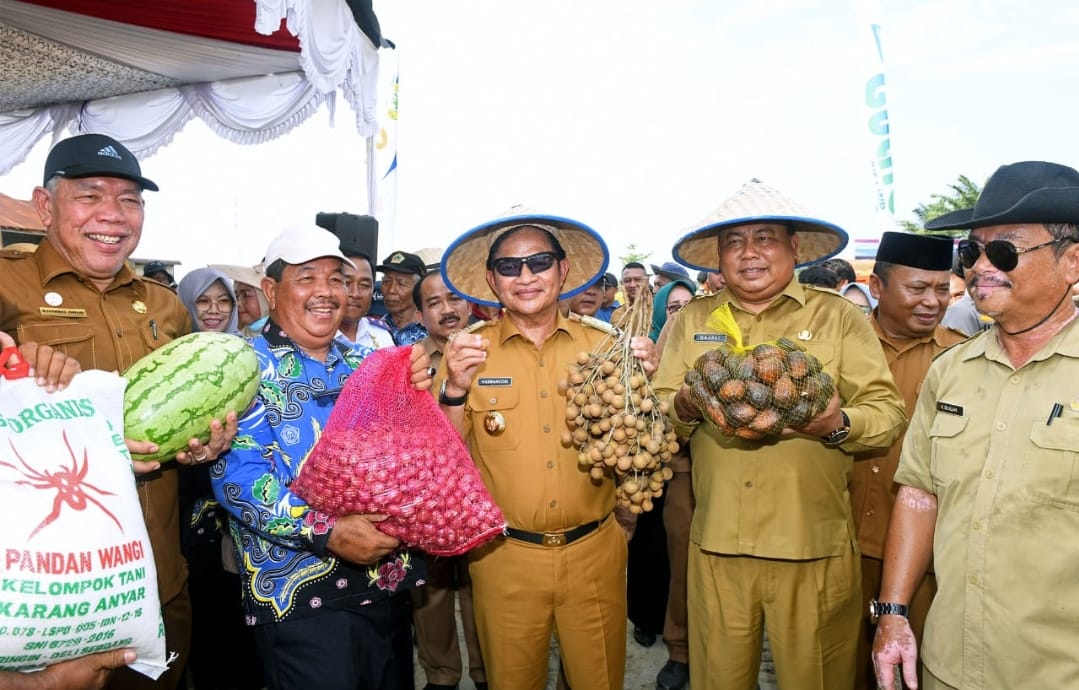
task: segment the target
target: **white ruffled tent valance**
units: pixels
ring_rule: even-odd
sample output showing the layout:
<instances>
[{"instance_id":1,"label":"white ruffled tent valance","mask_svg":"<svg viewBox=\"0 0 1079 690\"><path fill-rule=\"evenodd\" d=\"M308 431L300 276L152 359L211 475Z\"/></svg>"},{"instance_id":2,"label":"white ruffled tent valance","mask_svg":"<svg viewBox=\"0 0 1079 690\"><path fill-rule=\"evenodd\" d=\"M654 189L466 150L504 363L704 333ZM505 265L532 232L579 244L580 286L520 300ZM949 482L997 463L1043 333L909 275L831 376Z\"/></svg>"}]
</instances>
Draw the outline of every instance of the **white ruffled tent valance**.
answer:
<instances>
[{"instance_id":1,"label":"white ruffled tent valance","mask_svg":"<svg viewBox=\"0 0 1079 690\"><path fill-rule=\"evenodd\" d=\"M344 0L253 0L256 4L255 31L266 36L278 31L284 18L288 31L299 39L299 54L240 46L228 42L129 26L121 41L127 51L122 68L138 70L179 85L98 99L54 103L0 113L0 175L21 163L40 139L51 134L55 141L70 133L95 132L109 134L129 147L140 158L150 156L174 137L193 118L200 118L219 136L239 144L255 144L271 140L292 130L316 112L323 102L328 102L332 113L338 88L355 113L357 131L367 138L377 133L376 94L378 75L378 48L359 30ZM260 53L270 56L274 71L211 81L193 81L190 62L153 63L154 54L176 54L177 46L160 46L163 41L183 42L185 49L220 72L222 65L236 65L238 49L255 54L243 71L256 71ZM69 19L68 31L82 32L79 42L107 44L116 28L115 22L90 18L73 18L64 12ZM35 20L50 21L51 10L10 0L5 0L4 24L11 24L15 8L24 25ZM156 44L158 52L143 51L145 64L138 63L131 45L141 39ZM291 59L293 71L280 71L283 57ZM51 20L52 33L63 36L63 25Z\"/></svg>"}]
</instances>

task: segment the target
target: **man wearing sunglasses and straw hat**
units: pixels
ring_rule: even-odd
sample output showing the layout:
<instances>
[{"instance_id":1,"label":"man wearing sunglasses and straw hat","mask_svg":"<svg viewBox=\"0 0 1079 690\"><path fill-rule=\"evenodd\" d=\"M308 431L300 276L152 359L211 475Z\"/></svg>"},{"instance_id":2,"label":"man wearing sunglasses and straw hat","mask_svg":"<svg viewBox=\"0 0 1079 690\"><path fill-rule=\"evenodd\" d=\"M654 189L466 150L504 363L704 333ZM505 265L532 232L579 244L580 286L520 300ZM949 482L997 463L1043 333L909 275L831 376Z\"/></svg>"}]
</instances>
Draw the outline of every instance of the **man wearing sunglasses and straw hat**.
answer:
<instances>
[{"instance_id":1,"label":"man wearing sunglasses and straw hat","mask_svg":"<svg viewBox=\"0 0 1079 690\"><path fill-rule=\"evenodd\" d=\"M795 269L833 256L844 248L848 235L837 226L814 218L781 193L754 178L676 244L673 253L677 262L698 270L721 271L727 282L725 290L687 303L669 331L654 385L659 396L672 401L670 416L678 434L689 441L696 506L691 524L688 569L690 685L696 690L709 688L756 689L765 628L781 688L832 690L853 686L858 629L861 618L860 569L848 490L853 452L887 448L900 435L905 421L903 403L870 323L856 306L835 292L804 288L795 277ZM754 345L788 337L815 356L837 385L826 407L805 425L754 441L725 435L715 423L706 422L682 381L700 356L723 342L726 335L713 326L713 313L728 311L740 329L743 343Z\"/></svg>"},{"instance_id":2,"label":"man wearing sunglasses and straw hat","mask_svg":"<svg viewBox=\"0 0 1079 690\"><path fill-rule=\"evenodd\" d=\"M580 351L594 351L607 334L562 315L557 301L577 294L605 274L609 250L593 229L573 220L515 207L501 217L467 232L450 246L440 263L445 285L464 298L488 306L503 306L505 316L472 332L460 332L448 342L436 380L442 381L438 400L469 445L485 483L507 519L506 535L470 552L475 618L490 687L520 690L542 690L546 685L550 637L556 634L568 683L575 690L623 690L626 652L626 535L612 515L616 490L612 481L595 482L578 466L576 449L562 445L560 437L565 427L566 400L557 387ZM654 371L656 354L653 343L644 336L632 339L631 348L649 374Z\"/></svg>"},{"instance_id":3,"label":"man wearing sunglasses and straw hat","mask_svg":"<svg viewBox=\"0 0 1079 690\"><path fill-rule=\"evenodd\" d=\"M1079 171L1055 163L1028 161L1002 166L989 178L974 207L946 214L927 223L926 230L970 229L958 249L969 291L978 309L995 320L990 328L940 355L931 364L906 435L895 481L900 485L887 540L873 657L879 686L891 688L899 665L905 684L917 688L918 647L905 614L916 586L932 560L938 583L921 644L925 688L1074 688L1079 678L1079 577L1079 553L1071 543L1079 532L1079 464L1076 459L1079 431L1079 330L1071 290L1079 277Z\"/></svg>"}]
</instances>

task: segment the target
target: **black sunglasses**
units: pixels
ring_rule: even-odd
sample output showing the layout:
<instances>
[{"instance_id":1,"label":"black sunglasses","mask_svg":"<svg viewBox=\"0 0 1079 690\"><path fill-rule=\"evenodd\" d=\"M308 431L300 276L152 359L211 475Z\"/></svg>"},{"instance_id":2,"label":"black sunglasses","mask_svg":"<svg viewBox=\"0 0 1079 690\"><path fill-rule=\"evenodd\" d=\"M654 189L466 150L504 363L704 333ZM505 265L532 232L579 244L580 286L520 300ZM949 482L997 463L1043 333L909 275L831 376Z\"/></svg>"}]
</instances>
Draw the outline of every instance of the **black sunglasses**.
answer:
<instances>
[{"instance_id":1,"label":"black sunglasses","mask_svg":"<svg viewBox=\"0 0 1079 690\"><path fill-rule=\"evenodd\" d=\"M1002 240L994 240L984 244L975 240L965 239L959 241L957 249L958 257L962 266L966 269L972 268L984 250L986 257L993 266L1002 271L1009 272L1015 269L1018 265L1019 255L1056 244L1068 238L1061 238L1052 240L1024 249L1020 249L1010 242Z\"/></svg>"},{"instance_id":2,"label":"black sunglasses","mask_svg":"<svg viewBox=\"0 0 1079 690\"><path fill-rule=\"evenodd\" d=\"M501 276L506 277L519 277L525 264L533 274L539 274L552 268L558 259L553 252L542 252L525 257L504 257L493 260L491 268Z\"/></svg>"}]
</instances>

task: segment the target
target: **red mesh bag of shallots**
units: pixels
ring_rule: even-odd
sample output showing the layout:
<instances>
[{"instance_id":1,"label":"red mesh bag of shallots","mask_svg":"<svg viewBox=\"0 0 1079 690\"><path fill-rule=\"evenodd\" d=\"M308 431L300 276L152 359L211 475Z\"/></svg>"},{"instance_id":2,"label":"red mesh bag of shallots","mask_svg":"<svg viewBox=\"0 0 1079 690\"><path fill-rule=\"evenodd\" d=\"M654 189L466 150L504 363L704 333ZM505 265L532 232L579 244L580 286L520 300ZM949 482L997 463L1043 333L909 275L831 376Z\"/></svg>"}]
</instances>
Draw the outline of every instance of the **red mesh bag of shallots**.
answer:
<instances>
[{"instance_id":1,"label":"red mesh bag of shallots","mask_svg":"<svg viewBox=\"0 0 1079 690\"><path fill-rule=\"evenodd\" d=\"M460 555L500 534L506 524L502 513L489 494L462 439L428 391L416 391L410 384L410 345L375 350L346 381L321 436L289 488L314 508L329 514L383 514L389 517L375 526L407 545L437 556Z\"/></svg>"}]
</instances>

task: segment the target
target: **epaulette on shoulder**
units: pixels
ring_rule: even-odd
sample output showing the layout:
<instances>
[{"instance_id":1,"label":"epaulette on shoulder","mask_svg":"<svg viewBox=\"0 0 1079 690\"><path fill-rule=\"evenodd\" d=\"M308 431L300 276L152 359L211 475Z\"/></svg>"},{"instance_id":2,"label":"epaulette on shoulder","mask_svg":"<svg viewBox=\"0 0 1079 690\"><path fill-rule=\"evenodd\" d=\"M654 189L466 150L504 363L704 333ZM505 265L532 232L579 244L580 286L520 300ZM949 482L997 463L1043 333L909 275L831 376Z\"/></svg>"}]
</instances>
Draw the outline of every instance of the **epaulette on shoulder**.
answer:
<instances>
[{"instance_id":1,"label":"epaulette on shoulder","mask_svg":"<svg viewBox=\"0 0 1079 690\"><path fill-rule=\"evenodd\" d=\"M702 300L707 299L714 296L719 293L713 293L697 292L691 298L690 302Z\"/></svg>"},{"instance_id":2,"label":"epaulette on shoulder","mask_svg":"<svg viewBox=\"0 0 1079 690\"><path fill-rule=\"evenodd\" d=\"M173 286L162 283L158 281L143 277L140 276L143 283L149 286L155 286L158 288L167 290L174 294L177 294L177 288Z\"/></svg>"},{"instance_id":3,"label":"epaulette on shoulder","mask_svg":"<svg viewBox=\"0 0 1079 690\"><path fill-rule=\"evenodd\" d=\"M0 250L0 258L12 260L21 260L29 258L33 256L34 252L16 248L5 248Z\"/></svg>"},{"instance_id":4,"label":"epaulette on shoulder","mask_svg":"<svg viewBox=\"0 0 1079 690\"><path fill-rule=\"evenodd\" d=\"M611 335L618 335L621 331L611 324L591 316L583 315L573 312L569 312L567 318L597 330L599 330Z\"/></svg>"},{"instance_id":5,"label":"epaulette on shoulder","mask_svg":"<svg viewBox=\"0 0 1079 690\"><path fill-rule=\"evenodd\" d=\"M842 299L847 299L841 293L834 289L810 284L802 284L802 289L813 291L819 293L841 298Z\"/></svg>"},{"instance_id":6,"label":"epaulette on shoulder","mask_svg":"<svg viewBox=\"0 0 1079 690\"><path fill-rule=\"evenodd\" d=\"M951 350L963 346L968 346L974 340L986 333L984 329L972 335L968 336L961 330L948 326L942 326L942 327L959 335L964 337L964 339L946 346L930 358L932 362Z\"/></svg>"},{"instance_id":7,"label":"epaulette on shoulder","mask_svg":"<svg viewBox=\"0 0 1079 690\"><path fill-rule=\"evenodd\" d=\"M461 334L467 334L476 332L497 324L497 321L489 320L481 320L472 323L462 329L449 334L448 339L451 340Z\"/></svg>"},{"instance_id":8,"label":"epaulette on shoulder","mask_svg":"<svg viewBox=\"0 0 1079 690\"><path fill-rule=\"evenodd\" d=\"M941 327L948 331L964 337L965 338L970 338L975 337L981 333L986 331L986 329L981 329L976 333L972 335L967 335L967 333L953 326L941 324Z\"/></svg>"}]
</instances>

